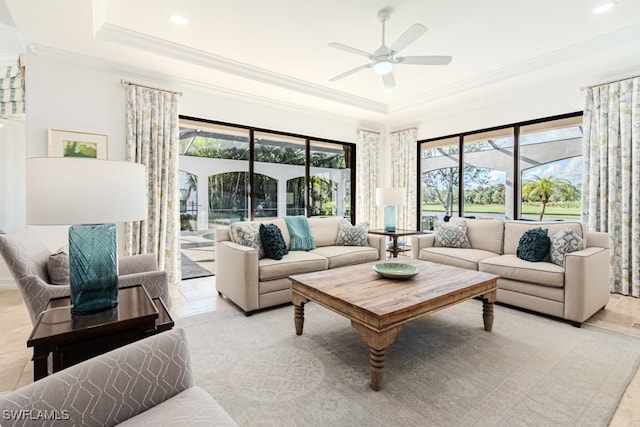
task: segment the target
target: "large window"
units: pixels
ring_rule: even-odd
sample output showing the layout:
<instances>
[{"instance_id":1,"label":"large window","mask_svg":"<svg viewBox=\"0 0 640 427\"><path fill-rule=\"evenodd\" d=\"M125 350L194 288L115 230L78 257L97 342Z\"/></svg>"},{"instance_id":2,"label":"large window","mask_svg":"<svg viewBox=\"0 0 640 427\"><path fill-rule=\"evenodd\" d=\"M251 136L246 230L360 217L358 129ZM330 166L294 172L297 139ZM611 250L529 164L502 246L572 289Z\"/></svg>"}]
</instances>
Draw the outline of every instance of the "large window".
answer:
<instances>
[{"instance_id":1,"label":"large window","mask_svg":"<svg viewBox=\"0 0 640 427\"><path fill-rule=\"evenodd\" d=\"M531 219L579 219L581 210L580 199L582 172L581 141L582 135L582 113L573 113L567 115L520 123L507 126L421 141L421 206L420 215L423 229L431 229L434 223L448 216L461 216L482 218Z\"/></svg>"},{"instance_id":2,"label":"large window","mask_svg":"<svg viewBox=\"0 0 640 427\"><path fill-rule=\"evenodd\" d=\"M355 165L355 148L353 144L242 126L181 117L180 124L180 155L181 210L183 229L204 230L246 219L265 219L291 215L341 215L353 220L355 214L352 209L354 193L352 175Z\"/></svg>"}]
</instances>

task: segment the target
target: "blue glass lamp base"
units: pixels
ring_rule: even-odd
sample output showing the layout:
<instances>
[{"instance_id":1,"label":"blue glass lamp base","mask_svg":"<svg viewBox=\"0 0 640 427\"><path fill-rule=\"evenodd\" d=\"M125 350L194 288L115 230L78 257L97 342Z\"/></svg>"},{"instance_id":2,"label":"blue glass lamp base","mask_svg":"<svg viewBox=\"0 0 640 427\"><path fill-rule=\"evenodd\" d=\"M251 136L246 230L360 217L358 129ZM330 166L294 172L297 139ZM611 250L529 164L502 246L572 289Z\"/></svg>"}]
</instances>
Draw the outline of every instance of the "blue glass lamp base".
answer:
<instances>
[{"instance_id":1,"label":"blue glass lamp base","mask_svg":"<svg viewBox=\"0 0 640 427\"><path fill-rule=\"evenodd\" d=\"M117 241L115 224L93 224L91 225L74 225L69 228L69 249L71 312L75 314L84 314L104 310L116 306L118 301L117 252Z\"/></svg>"},{"instance_id":2,"label":"blue glass lamp base","mask_svg":"<svg viewBox=\"0 0 640 427\"><path fill-rule=\"evenodd\" d=\"M384 230L387 232L397 232L397 206L393 205L389 205L384 207Z\"/></svg>"}]
</instances>

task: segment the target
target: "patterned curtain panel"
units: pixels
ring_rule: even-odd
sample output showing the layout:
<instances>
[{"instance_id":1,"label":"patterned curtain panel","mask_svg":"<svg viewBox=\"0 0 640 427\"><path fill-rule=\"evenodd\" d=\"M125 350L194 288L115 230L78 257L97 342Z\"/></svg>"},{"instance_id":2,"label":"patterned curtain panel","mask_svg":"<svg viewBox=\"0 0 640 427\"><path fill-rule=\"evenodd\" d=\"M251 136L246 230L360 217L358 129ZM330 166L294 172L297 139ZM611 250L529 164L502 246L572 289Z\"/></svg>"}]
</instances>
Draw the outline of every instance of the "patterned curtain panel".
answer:
<instances>
[{"instance_id":1,"label":"patterned curtain panel","mask_svg":"<svg viewBox=\"0 0 640 427\"><path fill-rule=\"evenodd\" d=\"M178 177L178 129L177 94L133 85L127 85L127 133L126 160L146 165L148 181L148 220L127 224L125 249L128 254L157 253L159 268L167 271L169 282L175 284L181 280L180 262L181 258L180 243L180 235Z\"/></svg>"},{"instance_id":2,"label":"patterned curtain panel","mask_svg":"<svg viewBox=\"0 0 640 427\"><path fill-rule=\"evenodd\" d=\"M415 230L419 227L416 223L417 201L416 203L417 193L416 183L417 175L417 130L414 128L391 133L392 173L392 187L402 187L406 188L406 196L405 205L398 208L398 228Z\"/></svg>"},{"instance_id":3,"label":"patterned curtain panel","mask_svg":"<svg viewBox=\"0 0 640 427\"><path fill-rule=\"evenodd\" d=\"M622 81L589 88L586 94L584 117L583 151L585 162L582 199L583 217L590 229L608 232L611 239L611 258L610 262L611 282L610 287L612 292L640 297L640 76Z\"/></svg>"},{"instance_id":4,"label":"patterned curtain panel","mask_svg":"<svg viewBox=\"0 0 640 427\"><path fill-rule=\"evenodd\" d=\"M372 229L378 227L378 210L375 204L375 191L378 184L378 168L379 154L380 134L364 130L358 130L358 135L356 151L357 155L356 162L356 222L369 222Z\"/></svg>"},{"instance_id":5,"label":"patterned curtain panel","mask_svg":"<svg viewBox=\"0 0 640 427\"><path fill-rule=\"evenodd\" d=\"M18 58L18 64L14 66L0 66L0 115L11 114L18 114L25 113L24 92L25 83L24 82L24 69L22 55Z\"/></svg>"}]
</instances>

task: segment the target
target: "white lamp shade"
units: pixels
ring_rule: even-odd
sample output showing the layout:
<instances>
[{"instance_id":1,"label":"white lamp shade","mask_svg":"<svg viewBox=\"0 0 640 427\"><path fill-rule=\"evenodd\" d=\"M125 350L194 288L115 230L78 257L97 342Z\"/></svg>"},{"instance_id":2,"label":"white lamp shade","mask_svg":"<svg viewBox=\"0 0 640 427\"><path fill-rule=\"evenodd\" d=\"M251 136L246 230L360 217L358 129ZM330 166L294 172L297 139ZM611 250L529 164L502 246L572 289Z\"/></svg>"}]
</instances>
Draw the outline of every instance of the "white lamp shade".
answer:
<instances>
[{"instance_id":1,"label":"white lamp shade","mask_svg":"<svg viewBox=\"0 0 640 427\"><path fill-rule=\"evenodd\" d=\"M379 206L404 206L406 197L406 188L395 188L388 187L384 188L376 188L376 205Z\"/></svg>"},{"instance_id":2,"label":"white lamp shade","mask_svg":"<svg viewBox=\"0 0 640 427\"><path fill-rule=\"evenodd\" d=\"M121 222L146 219L147 215L147 198L146 169L144 165L128 162L78 158L29 158L27 162L27 223L35 225L56 225L89 224Z\"/></svg>"}]
</instances>

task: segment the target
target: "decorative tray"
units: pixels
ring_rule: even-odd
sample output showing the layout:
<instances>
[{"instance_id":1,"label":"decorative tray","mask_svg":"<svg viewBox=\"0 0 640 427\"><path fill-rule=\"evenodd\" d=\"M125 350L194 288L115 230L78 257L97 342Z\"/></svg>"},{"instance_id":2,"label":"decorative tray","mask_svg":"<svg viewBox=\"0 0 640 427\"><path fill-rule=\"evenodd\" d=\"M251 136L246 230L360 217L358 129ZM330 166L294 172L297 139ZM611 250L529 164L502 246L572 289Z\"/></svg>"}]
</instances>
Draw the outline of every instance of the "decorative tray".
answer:
<instances>
[{"instance_id":1,"label":"decorative tray","mask_svg":"<svg viewBox=\"0 0 640 427\"><path fill-rule=\"evenodd\" d=\"M415 267L409 264L397 263L379 263L372 266L373 270L377 272L381 276L387 278L400 280L404 280L409 279L417 275L420 271Z\"/></svg>"}]
</instances>

